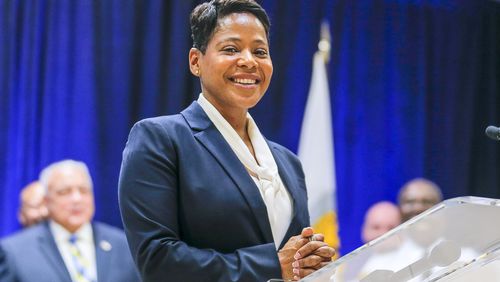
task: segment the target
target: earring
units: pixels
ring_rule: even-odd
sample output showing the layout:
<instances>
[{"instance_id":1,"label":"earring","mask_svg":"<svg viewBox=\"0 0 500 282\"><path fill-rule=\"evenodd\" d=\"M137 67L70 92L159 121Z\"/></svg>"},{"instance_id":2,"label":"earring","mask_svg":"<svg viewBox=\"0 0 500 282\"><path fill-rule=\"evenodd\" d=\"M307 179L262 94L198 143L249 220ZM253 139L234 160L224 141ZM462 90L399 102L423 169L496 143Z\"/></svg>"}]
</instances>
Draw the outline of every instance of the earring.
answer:
<instances>
[{"instance_id":1,"label":"earring","mask_svg":"<svg viewBox=\"0 0 500 282\"><path fill-rule=\"evenodd\" d=\"M198 77L199 73L199 70L197 70L199 69L195 70L195 75L197 75Z\"/></svg>"}]
</instances>

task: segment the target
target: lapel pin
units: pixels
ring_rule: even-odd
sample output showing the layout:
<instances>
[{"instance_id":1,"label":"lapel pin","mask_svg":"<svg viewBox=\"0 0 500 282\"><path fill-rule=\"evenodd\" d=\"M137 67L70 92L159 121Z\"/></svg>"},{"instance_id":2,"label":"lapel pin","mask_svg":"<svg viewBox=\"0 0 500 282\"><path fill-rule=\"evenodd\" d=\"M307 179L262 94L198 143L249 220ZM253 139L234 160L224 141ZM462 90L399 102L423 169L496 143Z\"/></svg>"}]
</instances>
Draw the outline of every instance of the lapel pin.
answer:
<instances>
[{"instance_id":1,"label":"lapel pin","mask_svg":"<svg viewBox=\"0 0 500 282\"><path fill-rule=\"evenodd\" d=\"M100 241L99 245L102 250L107 252L111 250L112 249L112 245L107 241L105 240L101 240L103 241Z\"/></svg>"}]
</instances>

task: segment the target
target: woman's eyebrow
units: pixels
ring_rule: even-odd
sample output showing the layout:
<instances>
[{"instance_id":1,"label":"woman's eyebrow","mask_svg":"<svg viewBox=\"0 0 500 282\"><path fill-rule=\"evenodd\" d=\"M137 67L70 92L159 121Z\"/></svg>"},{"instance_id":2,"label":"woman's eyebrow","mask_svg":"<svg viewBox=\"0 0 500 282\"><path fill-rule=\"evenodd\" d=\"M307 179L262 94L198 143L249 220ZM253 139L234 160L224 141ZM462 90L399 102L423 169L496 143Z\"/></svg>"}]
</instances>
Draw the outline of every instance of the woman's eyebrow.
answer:
<instances>
[{"instance_id":1,"label":"woman's eyebrow","mask_svg":"<svg viewBox=\"0 0 500 282\"><path fill-rule=\"evenodd\" d=\"M243 41L239 38L235 37L227 37L229 38L225 38L217 43L216 46L229 42L239 42Z\"/></svg>"},{"instance_id":2,"label":"woman's eyebrow","mask_svg":"<svg viewBox=\"0 0 500 282\"><path fill-rule=\"evenodd\" d=\"M218 46L225 43L230 42L241 42L242 40L241 38L235 37L228 37L217 43L216 46ZM252 41L252 43L265 44L267 45L267 42L261 39L256 39Z\"/></svg>"}]
</instances>

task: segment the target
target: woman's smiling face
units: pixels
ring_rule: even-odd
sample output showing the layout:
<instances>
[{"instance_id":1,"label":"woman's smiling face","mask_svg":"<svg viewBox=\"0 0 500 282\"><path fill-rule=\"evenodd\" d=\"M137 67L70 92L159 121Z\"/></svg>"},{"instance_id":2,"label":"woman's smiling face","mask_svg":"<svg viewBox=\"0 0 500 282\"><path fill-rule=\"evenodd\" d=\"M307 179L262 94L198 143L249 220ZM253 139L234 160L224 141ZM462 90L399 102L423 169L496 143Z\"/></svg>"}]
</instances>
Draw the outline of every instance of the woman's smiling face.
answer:
<instances>
[{"instance_id":1,"label":"woman's smiling face","mask_svg":"<svg viewBox=\"0 0 500 282\"><path fill-rule=\"evenodd\" d=\"M233 13L218 20L217 26L204 54L195 49L191 51L190 56L191 65L197 64L204 96L222 113L230 111L248 110L257 104L264 94L269 86L273 70L272 62L269 52L269 46L264 26L255 16L249 13Z\"/></svg>"}]
</instances>

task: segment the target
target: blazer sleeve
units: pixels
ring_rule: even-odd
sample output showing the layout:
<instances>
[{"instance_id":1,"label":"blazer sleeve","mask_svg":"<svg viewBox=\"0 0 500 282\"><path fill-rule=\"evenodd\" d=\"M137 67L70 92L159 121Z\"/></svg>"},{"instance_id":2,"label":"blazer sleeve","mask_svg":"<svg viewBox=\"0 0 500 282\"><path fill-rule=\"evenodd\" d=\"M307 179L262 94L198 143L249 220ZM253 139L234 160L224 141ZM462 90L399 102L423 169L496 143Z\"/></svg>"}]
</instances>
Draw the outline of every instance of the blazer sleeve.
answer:
<instances>
[{"instance_id":1,"label":"blazer sleeve","mask_svg":"<svg viewBox=\"0 0 500 282\"><path fill-rule=\"evenodd\" d=\"M271 278L281 278L281 270L274 244L269 243L238 249L231 253L221 253L211 249L200 249L189 245L182 240L179 227L177 202L179 185L176 148L182 141L174 142L176 129L164 126L164 124L150 120L144 120L133 126L124 151L119 182L119 201L124 227L132 254L144 281L204 281L265 281Z\"/></svg>"}]
</instances>

